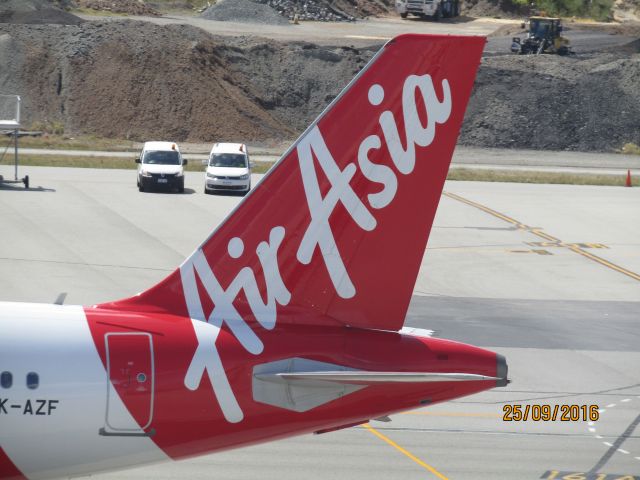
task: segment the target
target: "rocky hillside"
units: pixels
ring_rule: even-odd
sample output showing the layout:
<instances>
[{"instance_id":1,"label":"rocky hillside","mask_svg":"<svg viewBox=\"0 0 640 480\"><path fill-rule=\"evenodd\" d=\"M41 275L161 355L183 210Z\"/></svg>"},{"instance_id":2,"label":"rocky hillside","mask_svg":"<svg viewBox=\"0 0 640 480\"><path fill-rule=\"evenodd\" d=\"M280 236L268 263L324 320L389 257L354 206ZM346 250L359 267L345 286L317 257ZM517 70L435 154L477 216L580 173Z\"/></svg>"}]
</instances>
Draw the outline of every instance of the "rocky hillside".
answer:
<instances>
[{"instance_id":1,"label":"rocky hillside","mask_svg":"<svg viewBox=\"0 0 640 480\"><path fill-rule=\"evenodd\" d=\"M87 22L76 27L16 25L0 25L0 91L23 95L24 123L44 121L64 123L66 132L95 134L102 136L140 139L151 138L173 138L177 140L210 140L216 138L250 141L289 138L320 110L365 63L372 52L317 47L311 44L297 43L291 44L213 37L196 28L179 25L162 27L150 24L123 20L105 23Z\"/></svg>"},{"instance_id":2,"label":"rocky hillside","mask_svg":"<svg viewBox=\"0 0 640 480\"><path fill-rule=\"evenodd\" d=\"M640 0L615 0L614 7L613 16L615 20L625 22L640 22Z\"/></svg>"},{"instance_id":3,"label":"rocky hillside","mask_svg":"<svg viewBox=\"0 0 640 480\"><path fill-rule=\"evenodd\" d=\"M41 24L59 24L76 25L83 22L80 18L65 11L56 4L47 0L0 0L0 23Z\"/></svg>"},{"instance_id":4,"label":"rocky hillside","mask_svg":"<svg viewBox=\"0 0 640 480\"><path fill-rule=\"evenodd\" d=\"M576 57L545 56L516 56L508 55L485 58L480 69L461 135L461 142L468 145L559 150L598 151L609 151L621 148L626 142L640 142L640 90L638 82L640 75L640 44L636 42L627 46L626 52L593 54Z\"/></svg>"},{"instance_id":5,"label":"rocky hillside","mask_svg":"<svg viewBox=\"0 0 640 480\"><path fill-rule=\"evenodd\" d=\"M0 92L22 94L24 124L49 121L64 125L65 133L136 139L161 138L209 142L215 140L263 142L293 139L329 103L373 54L374 49L317 46L309 43L283 43L252 37L214 37L201 30L183 25L160 26L149 23L124 20L101 23L91 22L68 26L0 24ZM463 144L483 146L611 151L630 141L640 145L640 49L637 41L614 51L562 57L554 56L524 57L507 55L484 58L459 141Z\"/></svg>"}]
</instances>

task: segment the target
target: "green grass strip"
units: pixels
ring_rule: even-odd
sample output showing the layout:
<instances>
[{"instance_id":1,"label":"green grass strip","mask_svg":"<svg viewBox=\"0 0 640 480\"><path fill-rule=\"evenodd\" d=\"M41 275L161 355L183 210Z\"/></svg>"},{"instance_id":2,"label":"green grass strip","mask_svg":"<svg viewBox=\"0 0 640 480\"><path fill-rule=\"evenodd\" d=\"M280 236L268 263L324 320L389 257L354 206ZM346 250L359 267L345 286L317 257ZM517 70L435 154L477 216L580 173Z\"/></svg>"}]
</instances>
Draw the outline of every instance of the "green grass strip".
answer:
<instances>
[{"instance_id":1,"label":"green grass strip","mask_svg":"<svg viewBox=\"0 0 640 480\"><path fill-rule=\"evenodd\" d=\"M617 175L582 173L556 172L532 171L508 170L500 170L457 168L452 168L449 172L447 180L472 181L495 182L529 183L538 184L560 184L585 185L624 186L626 179L626 173ZM640 186L640 178L636 176L632 178L632 186Z\"/></svg>"},{"instance_id":2,"label":"green grass strip","mask_svg":"<svg viewBox=\"0 0 640 480\"><path fill-rule=\"evenodd\" d=\"M616 175L610 175L583 173L545 172L537 171L471 169L467 168L452 168L449 172L447 179L462 181L504 182L544 184L598 185L613 186L625 186L626 174ZM19 155L19 166L39 166L85 168L114 169L128 169L132 170L138 168L133 158L78 156L50 155ZM253 169L253 173L265 173L273 166L273 162L256 162ZM205 167L197 160L193 160L186 165L185 170L195 172L204 172ZM6 154L0 165L13 165L13 155ZM636 175L632 179L632 186L640 186L640 176Z\"/></svg>"}]
</instances>

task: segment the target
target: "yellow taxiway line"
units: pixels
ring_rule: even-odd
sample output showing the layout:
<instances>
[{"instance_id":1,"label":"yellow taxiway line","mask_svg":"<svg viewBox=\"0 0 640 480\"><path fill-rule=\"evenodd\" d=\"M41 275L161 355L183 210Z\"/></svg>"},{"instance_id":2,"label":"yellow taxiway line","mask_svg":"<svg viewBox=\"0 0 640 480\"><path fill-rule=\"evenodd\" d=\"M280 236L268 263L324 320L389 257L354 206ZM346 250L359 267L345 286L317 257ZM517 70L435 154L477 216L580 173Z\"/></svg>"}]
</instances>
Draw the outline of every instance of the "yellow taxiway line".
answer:
<instances>
[{"instance_id":1,"label":"yellow taxiway line","mask_svg":"<svg viewBox=\"0 0 640 480\"><path fill-rule=\"evenodd\" d=\"M564 244L561 240L542 231L542 229L528 226L510 217L478 203L467 199L456 194L448 192L443 192L443 195L476 208L513 225L519 229L528 231L533 234L546 240L554 243L554 246L567 248L571 251L611 269L627 276L635 280L640 281L640 275L634 272L614 264L600 257L590 253L574 244Z\"/></svg>"},{"instance_id":2,"label":"yellow taxiway line","mask_svg":"<svg viewBox=\"0 0 640 480\"><path fill-rule=\"evenodd\" d=\"M388 444L431 473L441 480L448 480L448 478L438 471L433 467L420 459L387 437L371 426L367 423L362 426L374 435Z\"/></svg>"}]
</instances>

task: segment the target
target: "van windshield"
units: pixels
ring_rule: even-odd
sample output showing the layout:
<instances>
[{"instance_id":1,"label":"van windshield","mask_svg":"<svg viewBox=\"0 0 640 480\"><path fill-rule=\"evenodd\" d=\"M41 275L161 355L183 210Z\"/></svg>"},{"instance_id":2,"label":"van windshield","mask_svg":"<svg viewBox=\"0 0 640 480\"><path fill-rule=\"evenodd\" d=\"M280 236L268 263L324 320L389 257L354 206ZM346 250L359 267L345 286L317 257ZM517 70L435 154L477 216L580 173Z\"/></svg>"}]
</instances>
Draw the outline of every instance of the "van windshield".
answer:
<instances>
[{"instance_id":1,"label":"van windshield","mask_svg":"<svg viewBox=\"0 0 640 480\"><path fill-rule=\"evenodd\" d=\"M181 164L179 152L171 150L173 151L149 151L145 152L142 163L147 164L179 165Z\"/></svg>"},{"instance_id":2,"label":"van windshield","mask_svg":"<svg viewBox=\"0 0 640 480\"><path fill-rule=\"evenodd\" d=\"M213 154L210 159L209 166L216 167L246 168L247 166L246 156L244 154L226 153L221 154Z\"/></svg>"}]
</instances>

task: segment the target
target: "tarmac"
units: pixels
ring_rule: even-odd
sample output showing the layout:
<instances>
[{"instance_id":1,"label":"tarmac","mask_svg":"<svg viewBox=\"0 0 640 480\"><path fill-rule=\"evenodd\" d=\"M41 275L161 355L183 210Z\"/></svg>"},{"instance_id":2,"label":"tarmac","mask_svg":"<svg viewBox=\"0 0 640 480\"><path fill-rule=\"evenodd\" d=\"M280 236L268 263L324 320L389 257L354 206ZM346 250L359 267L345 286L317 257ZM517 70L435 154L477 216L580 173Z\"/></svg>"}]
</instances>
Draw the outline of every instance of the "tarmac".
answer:
<instances>
[{"instance_id":1,"label":"tarmac","mask_svg":"<svg viewBox=\"0 0 640 480\"><path fill-rule=\"evenodd\" d=\"M269 25L261 24L259 36L280 41L304 41L327 45L347 45L359 47L365 47L382 44L401 34L409 34L472 35L487 36L503 25L518 25L522 20L514 19L476 18L462 16L437 22L410 16L406 19L401 19L399 15L393 13L388 16L379 18L369 18L352 22L328 22L304 21L297 25ZM227 36L240 36L255 30L256 25L238 22L209 20L197 16L181 15L168 15L160 17L135 16L130 18L160 25L185 24L194 26L216 35ZM570 26L562 33L571 40L572 51L576 53L584 53L624 45L636 38L623 35L610 35L608 31L586 30L576 30L577 26ZM501 37L489 37L484 54L510 54L512 34ZM100 21L118 20L122 18L99 16ZM96 16L81 14L82 18L94 20Z\"/></svg>"},{"instance_id":2,"label":"tarmac","mask_svg":"<svg viewBox=\"0 0 640 480\"><path fill-rule=\"evenodd\" d=\"M454 20L439 22L423 21L417 18L400 19L399 15L382 18L373 18L350 22L325 22L305 21L297 25L259 25L259 37L270 38L281 41L304 41L327 45L350 45L361 47L382 44L394 37L403 34L415 33L473 35L488 35L504 24L518 23L511 20L493 19L489 18L475 19L467 17L460 17ZM239 36L255 31L256 25L239 22L210 20L195 16L183 15L168 15L160 17L135 16L130 18L160 25L185 24L194 26L216 35L227 36ZM101 21L118 20L122 17L100 17ZM95 16L80 14L80 18L95 19Z\"/></svg>"},{"instance_id":3,"label":"tarmac","mask_svg":"<svg viewBox=\"0 0 640 480\"><path fill-rule=\"evenodd\" d=\"M94 476L98 479L327 479L449 479L464 480L507 479L628 480L640 475L640 249L640 188L466 182L447 182L405 324L435 330L437 336L489 348L506 356L512 383L507 387L391 417L391 423L378 422L318 436L304 436L183 461ZM9 185L0 187L0 300L53 303L61 292L67 292L66 304L92 304L129 296L151 286L176 268L242 198L203 195L203 173L186 172L186 194L138 193L134 171L33 167L21 167L20 175L29 174L33 189ZM597 405L599 420L533 421L534 413L557 407L559 412ZM517 406L529 412L529 421L505 421L503 416ZM0 174L10 175L10 166L0 166Z\"/></svg>"}]
</instances>

